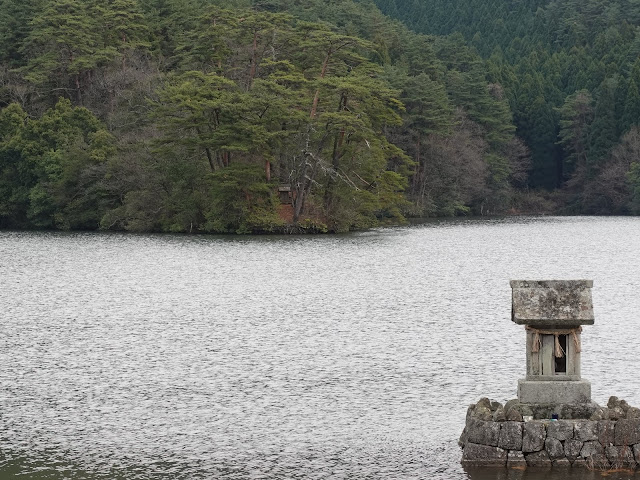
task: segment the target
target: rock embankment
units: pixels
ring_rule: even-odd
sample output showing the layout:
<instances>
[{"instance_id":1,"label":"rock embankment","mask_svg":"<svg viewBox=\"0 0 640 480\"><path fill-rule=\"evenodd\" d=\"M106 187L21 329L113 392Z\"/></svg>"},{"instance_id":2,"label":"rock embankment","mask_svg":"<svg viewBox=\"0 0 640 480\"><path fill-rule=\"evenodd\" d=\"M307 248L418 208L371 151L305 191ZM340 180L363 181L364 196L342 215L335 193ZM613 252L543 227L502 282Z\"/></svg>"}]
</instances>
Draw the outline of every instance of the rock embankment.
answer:
<instances>
[{"instance_id":1,"label":"rock embankment","mask_svg":"<svg viewBox=\"0 0 640 480\"><path fill-rule=\"evenodd\" d=\"M585 467L600 469L621 468L634 469L640 466L640 409L628 405L626 401L611 397L605 408L593 403L574 405L539 405L521 404L516 400L510 400L504 405L484 398L468 409L465 427L458 444L463 448L462 464L469 466L542 466ZM552 414L558 414L559 420L552 420Z\"/></svg>"}]
</instances>

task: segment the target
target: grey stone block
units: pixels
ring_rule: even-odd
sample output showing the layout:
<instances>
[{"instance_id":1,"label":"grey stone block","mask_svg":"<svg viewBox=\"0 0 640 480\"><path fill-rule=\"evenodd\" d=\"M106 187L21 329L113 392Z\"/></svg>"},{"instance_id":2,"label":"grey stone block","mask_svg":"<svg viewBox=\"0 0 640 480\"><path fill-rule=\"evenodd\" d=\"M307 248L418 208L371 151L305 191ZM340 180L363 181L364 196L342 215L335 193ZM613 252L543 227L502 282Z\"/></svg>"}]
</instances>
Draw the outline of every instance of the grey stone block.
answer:
<instances>
[{"instance_id":1,"label":"grey stone block","mask_svg":"<svg viewBox=\"0 0 640 480\"><path fill-rule=\"evenodd\" d=\"M605 454L596 454L586 460L588 468L598 470L607 470L611 468L611 465L607 458Z\"/></svg>"},{"instance_id":2,"label":"grey stone block","mask_svg":"<svg viewBox=\"0 0 640 480\"><path fill-rule=\"evenodd\" d=\"M537 381L521 379L518 382L518 398L521 403L560 404L566 403L571 404L589 403L591 399L591 386L590 382L585 380L573 381Z\"/></svg>"},{"instance_id":3,"label":"grey stone block","mask_svg":"<svg viewBox=\"0 0 640 480\"><path fill-rule=\"evenodd\" d=\"M493 414L491 407L491 401L486 397L484 397L479 400L475 406L473 413L473 417L484 421L488 421L492 420Z\"/></svg>"},{"instance_id":4,"label":"grey stone block","mask_svg":"<svg viewBox=\"0 0 640 480\"><path fill-rule=\"evenodd\" d=\"M640 443L640 419L623 419L616 422L614 442L615 445L631 445Z\"/></svg>"},{"instance_id":5,"label":"grey stone block","mask_svg":"<svg viewBox=\"0 0 640 480\"><path fill-rule=\"evenodd\" d=\"M636 463L640 464L640 443L637 443L631 447L631 449L633 452L633 456L635 457L636 461Z\"/></svg>"},{"instance_id":6,"label":"grey stone block","mask_svg":"<svg viewBox=\"0 0 640 480\"><path fill-rule=\"evenodd\" d=\"M507 467L522 467L527 465L524 455L521 451L512 450L508 452L507 461Z\"/></svg>"},{"instance_id":7,"label":"grey stone block","mask_svg":"<svg viewBox=\"0 0 640 480\"><path fill-rule=\"evenodd\" d=\"M580 455L581 450L583 446L583 442L578 440L572 439L564 441L564 449L566 457L572 460L576 458Z\"/></svg>"},{"instance_id":8,"label":"grey stone block","mask_svg":"<svg viewBox=\"0 0 640 480\"><path fill-rule=\"evenodd\" d=\"M546 436L546 428L544 423L538 421L524 422L523 431L523 438L522 451L525 453L530 453L542 450L544 447Z\"/></svg>"},{"instance_id":9,"label":"grey stone block","mask_svg":"<svg viewBox=\"0 0 640 480\"><path fill-rule=\"evenodd\" d=\"M518 403L518 411L524 416L534 416L535 414L534 409L533 409L531 404L522 404Z\"/></svg>"},{"instance_id":10,"label":"grey stone block","mask_svg":"<svg viewBox=\"0 0 640 480\"><path fill-rule=\"evenodd\" d=\"M615 424L616 422L608 420L602 420L598 422L598 441L605 447L609 445L614 443L615 435Z\"/></svg>"},{"instance_id":11,"label":"grey stone block","mask_svg":"<svg viewBox=\"0 0 640 480\"><path fill-rule=\"evenodd\" d=\"M539 420L546 420L551 419L553 413L556 413L556 405L538 404L529 404L533 415L534 419ZM523 405L528 405L526 404L520 404Z\"/></svg>"},{"instance_id":12,"label":"grey stone block","mask_svg":"<svg viewBox=\"0 0 640 480\"><path fill-rule=\"evenodd\" d=\"M547 437L545 444L545 449L551 459L561 458L565 456L564 448L560 440L558 440L555 438L551 438Z\"/></svg>"},{"instance_id":13,"label":"grey stone block","mask_svg":"<svg viewBox=\"0 0 640 480\"><path fill-rule=\"evenodd\" d=\"M505 415L504 408L501 406L496 409L496 410L493 415L493 421L498 422L502 422L506 421L506 417Z\"/></svg>"},{"instance_id":14,"label":"grey stone block","mask_svg":"<svg viewBox=\"0 0 640 480\"><path fill-rule=\"evenodd\" d=\"M477 405L473 413L473 416L477 419L484 421L488 421L492 420L493 415L490 409L490 408L487 407L483 405Z\"/></svg>"},{"instance_id":15,"label":"grey stone block","mask_svg":"<svg viewBox=\"0 0 640 480\"><path fill-rule=\"evenodd\" d=\"M580 452L580 457L585 458L589 458L595 455L604 455L604 449L600 443L596 441L589 441L584 443L582 448Z\"/></svg>"},{"instance_id":16,"label":"grey stone block","mask_svg":"<svg viewBox=\"0 0 640 480\"><path fill-rule=\"evenodd\" d=\"M640 417L640 409L635 407L630 407L626 413L626 418L629 419L639 419Z\"/></svg>"},{"instance_id":17,"label":"grey stone block","mask_svg":"<svg viewBox=\"0 0 640 480\"><path fill-rule=\"evenodd\" d=\"M510 408L506 413L506 420L509 421L517 422L521 422L523 421L523 417L519 410L516 408Z\"/></svg>"},{"instance_id":18,"label":"grey stone block","mask_svg":"<svg viewBox=\"0 0 640 480\"><path fill-rule=\"evenodd\" d=\"M612 468L631 468L635 469L636 463L632 448L628 446L614 446L613 445L606 447L605 452L607 458L610 463Z\"/></svg>"},{"instance_id":19,"label":"grey stone block","mask_svg":"<svg viewBox=\"0 0 640 480\"><path fill-rule=\"evenodd\" d=\"M568 459L563 457L564 458L560 458L552 460L552 463L553 467L566 468L567 468L571 467L571 463Z\"/></svg>"},{"instance_id":20,"label":"grey stone block","mask_svg":"<svg viewBox=\"0 0 640 480\"><path fill-rule=\"evenodd\" d=\"M640 444L637 444L633 445L633 451L636 462L640 464Z\"/></svg>"},{"instance_id":21,"label":"grey stone block","mask_svg":"<svg viewBox=\"0 0 640 480\"><path fill-rule=\"evenodd\" d=\"M521 450L522 446L522 422L516 422L508 421L502 423L499 436L498 447L510 450Z\"/></svg>"},{"instance_id":22,"label":"grey stone block","mask_svg":"<svg viewBox=\"0 0 640 480\"><path fill-rule=\"evenodd\" d=\"M612 420L617 420L626 418L626 415L624 411L620 406L617 406L613 408L609 408L609 418Z\"/></svg>"},{"instance_id":23,"label":"grey stone block","mask_svg":"<svg viewBox=\"0 0 640 480\"><path fill-rule=\"evenodd\" d=\"M463 451L462 464L466 466L505 466L507 459L507 451L499 448L484 445L480 445L473 443L467 443Z\"/></svg>"},{"instance_id":24,"label":"grey stone block","mask_svg":"<svg viewBox=\"0 0 640 480\"><path fill-rule=\"evenodd\" d=\"M518 324L532 324L537 326L558 327L593 324L594 319L591 294L592 280L562 280L540 281L512 280L510 284L512 289L512 321Z\"/></svg>"},{"instance_id":25,"label":"grey stone block","mask_svg":"<svg viewBox=\"0 0 640 480\"><path fill-rule=\"evenodd\" d=\"M484 421L476 419L471 419L467 424L467 442L483 445L492 446L498 446L500 430L500 423L489 421Z\"/></svg>"},{"instance_id":26,"label":"grey stone block","mask_svg":"<svg viewBox=\"0 0 640 480\"><path fill-rule=\"evenodd\" d=\"M563 420L549 422L547 429L547 436L558 440L563 441L573 438L574 432L574 423L569 421Z\"/></svg>"},{"instance_id":27,"label":"grey stone block","mask_svg":"<svg viewBox=\"0 0 640 480\"><path fill-rule=\"evenodd\" d=\"M519 403L518 399L510 399L512 400L508 400L504 405L504 409L506 413L510 408L514 407L518 408L519 404Z\"/></svg>"},{"instance_id":28,"label":"grey stone block","mask_svg":"<svg viewBox=\"0 0 640 480\"><path fill-rule=\"evenodd\" d=\"M551 460L548 455L546 451L543 450L538 452L533 453L525 454L525 458L528 466L535 467L551 467Z\"/></svg>"},{"instance_id":29,"label":"grey stone block","mask_svg":"<svg viewBox=\"0 0 640 480\"><path fill-rule=\"evenodd\" d=\"M587 462L585 459L581 458L577 458L577 459L573 461L572 466L574 468L587 468L588 466Z\"/></svg>"},{"instance_id":30,"label":"grey stone block","mask_svg":"<svg viewBox=\"0 0 640 480\"><path fill-rule=\"evenodd\" d=\"M466 420L467 420L472 417L475 409L475 404L470 404L467 410L466 416Z\"/></svg>"},{"instance_id":31,"label":"grey stone block","mask_svg":"<svg viewBox=\"0 0 640 480\"><path fill-rule=\"evenodd\" d=\"M598 440L598 422L594 421L580 421L575 423L574 430L574 438L584 442L589 441Z\"/></svg>"},{"instance_id":32,"label":"grey stone block","mask_svg":"<svg viewBox=\"0 0 640 480\"><path fill-rule=\"evenodd\" d=\"M458 440L458 444L462 449L466 443L467 443L468 439L467 427L465 426Z\"/></svg>"},{"instance_id":33,"label":"grey stone block","mask_svg":"<svg viewBox=\"0 0 640 480\"><path fill-rule=\"evenodd\" d=\"M590 403L569 404L565 404L561 405L559 411L561 419L591 419L591 418L599 407L595 402L588 402Z\"/></svg>"}]
</instances>

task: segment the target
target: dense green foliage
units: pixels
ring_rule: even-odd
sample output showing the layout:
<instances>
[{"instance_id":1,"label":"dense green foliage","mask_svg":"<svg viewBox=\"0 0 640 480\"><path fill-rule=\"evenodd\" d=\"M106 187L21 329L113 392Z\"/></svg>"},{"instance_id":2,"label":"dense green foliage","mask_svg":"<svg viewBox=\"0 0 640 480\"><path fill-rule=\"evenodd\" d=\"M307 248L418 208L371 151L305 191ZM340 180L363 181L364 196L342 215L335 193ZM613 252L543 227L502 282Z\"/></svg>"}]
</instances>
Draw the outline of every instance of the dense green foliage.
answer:
<instances>
[{"instance_id":1,"label":"dense green foliage","mask_svg":"<svg viewBox=\"0 0 640 480\"><path fill-rule=\"evenodd\" d=\"M559 197L567 211L579 213L627 213L633 211L638 200L628 179L634 178L629 166L614 179L610 174L616 167L615 153L632 127L640 123L640 96L638 92L640 77L640 3L632 0L526 0L517 2L509 0L375 0L382 11L405 22L417 32L442 35L458 34L484 58L489 80L502 86L509 101L518 135L530 149L532 157L529 185L536 188L561 189ZM613 202L608 197L622 185L626 200ZM640 161L636 156L629 164Z\"/></svg>"},{"instance_id":2,"label":"dense green foliage","mask_svg":"<svg viewBox=\"0 0 640 480\"><path fill-rule=\"evenodd\" d=\"M640 65L634 17L611 8L606 21L579 3L572 7L549 2L495 2L377 1L382 10L403 19L420 34L383 15L371 1L335 0L32 0L0 0L0 228L120 229L135 231L216 232L341 231L403 221L408 216L502 213L508 210L548 208L549 202L529 189L564 187L554 201L578 212L638 212L640 200L636 119L640 113Z\"/></svg>"}]
</instances>

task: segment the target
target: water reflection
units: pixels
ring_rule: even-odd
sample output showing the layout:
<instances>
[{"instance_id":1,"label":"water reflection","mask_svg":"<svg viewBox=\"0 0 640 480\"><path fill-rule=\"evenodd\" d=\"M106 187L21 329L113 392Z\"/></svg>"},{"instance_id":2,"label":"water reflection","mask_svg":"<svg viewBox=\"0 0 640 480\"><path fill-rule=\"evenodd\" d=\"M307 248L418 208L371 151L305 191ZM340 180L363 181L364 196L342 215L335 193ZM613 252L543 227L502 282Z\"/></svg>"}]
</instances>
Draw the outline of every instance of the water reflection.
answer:
<instances>
[{"instance_id":1,"label":"water reflection","mask_svg":"<svg viewBox=\"0 0 640 480\"><path fill-rule=\"evenodd\" d=\"M514 396L517 379L524 374L524 333L509 321L510 299L509 278L593 278L596 324L583 334L583 376L593 382L594 399L604 404L611 393L640 406L640 384L629 362L640 333L629 326L640 308L637 245L640 226L637 219L540 218L445 222L337 236L297 237L232 237L0 232L0 304L4 309L0 330L0 476L24 474L28 478L358 478L482 478L461 468L457 442L468 404L487 394L502 402ZM526 472L527 478L548 478L547 473Z\"/></svg>"}]
</instances>

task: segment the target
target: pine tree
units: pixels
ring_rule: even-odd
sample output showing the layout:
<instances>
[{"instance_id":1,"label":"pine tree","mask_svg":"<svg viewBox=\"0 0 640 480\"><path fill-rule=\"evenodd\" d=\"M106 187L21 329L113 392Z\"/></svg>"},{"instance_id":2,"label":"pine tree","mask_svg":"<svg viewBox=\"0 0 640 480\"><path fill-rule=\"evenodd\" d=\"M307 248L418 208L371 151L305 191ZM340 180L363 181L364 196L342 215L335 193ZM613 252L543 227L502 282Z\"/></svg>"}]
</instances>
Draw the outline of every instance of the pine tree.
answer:
<instances>
[{"instance_id":1,"label":"pine tree","mask_svg":"<svg viewBox=\"0 0 640 480\"><path fill-rule=\"evenodd\" d=\"M141 10L136 0L108 0L110 1L93 3L90 11L95 17L100 19L100 25L102 33L102 49L114 48L123 59L132 51L138 48L151 46L147 39L149 33Z\"/></svg>"},{"instance_id":2,"label":"pine tree","mask_svg":"<svg viewBox=\"0 0 640 480\"><path fill-rule=\"evenodd\" d=\"M594 112L594 118L590 128L587 161L588 171L587 178L592 178L598 170L600 162L605 158L611 148L617 142L615 111L615 101L616 79L608 78L601 84L596 101Z\"/></svg>"},{"instance_id":3,"label":"pine tree","mask_svg":"<svg viewBox=\"0 0 640 480\"><path fill-rule=\"evenodd\" d=\"M632 78L629 84L627 91L626 99L624 103L624 110L621 122L621 131L626 132L631 126L640 124L640 93L637 85L635 79Z\"/></svg>"},{"instance_id":4,"label":"pine tree","mask_svg":"<svg viewBox=\"0 0 640 480\"><path fill-rule=\"evenodd\" d=\"M639 90L640 84L640 59L637 59L634 63L630 72L626 94L624 98L622 113L620 120L620 132L627 132L631 126L640 124L640 94Z\"/></svg>"},{"instance_id":5,"label":"pine tree","mask_svg":"<svg viewBox=\"0 0 640 480\"><path fill-rule=\"evenodd\" d=\"M92 17L86 3L79 0L51 0L42 11L37 14L31 22L31 29L21 49L21 53L29 58L28 64L21 69L24 73L27 80L47 92L53 90L66 92L70 96L72 91L78 103L82 105L82 94L89 80L88 73L98 65L115 57L115 48L102 45L98 26L101 19Z\"/></svg>"},{"instance_id":6,"label":"pine tree","mask_svg":"<svg viewBox=\"0 0 640 480\"><path fill-rule=\"evenodd\" d=\"M0 111L0 227L7 228L24 228L28 226L26 215L29 203L29 191L35 183L36 179L31 162L22 154L21 137L27 121L27 114L19 105L14 103L8 106Z\"/></svg>"},{"instance_id":7,"label":"pine tree","mask_svg":"<svg viewBox=\"0 0 640 480\"><path fill-rule=\"evenodd\" d=\"M233 53L230 43L232 39L232 33L238 22L238 16L231 10L209 7L206 12L200 17L196 28L186 31L178 44L176 51L182 68L186 70L199 70L205 73L212 73L224 74L227 61Z\"/></svg>"},{"instance_id":8,"label":"pine tree","mask_svg":"<svg viewBox=\"0 0 640 480\"><path fill-rule=\"evenodd\" d=\"M42 7L40 1L0 0L0 61L7 64L12 67L18 67L24 65L26 60L20 50L30 31L30 22L37 11Z\"/></svg>"},{"instance_id":9,"label":"pine tree","mask_svg":"<svg viewBox=\"0 0 640 480\"><path fill-rule=\"evenodd\" d=\"M582 188L584 184L587 165L588 136L593 118L593 100L591 94L586 90L580 90L567 98L562 107L558 109L560 130L558 143L562 146L564 153L563 171L562 180L565 181L572 177L572 186Z\"/></svg>"},{"instance_id":10,"label":"pine tree","mask_svg":"<svg viewBox=\"0 0 640 480\"><path fill-rule=\"evenodd\" d=\"M555 144L557 136L556 121L552 107L546 102L543 96L539 95L532 103L527 113L530 120L530 126L526 133L529 145L532 151L532 165L531 182L533 186L551 189L558 187L561 180L558 153Z\"/></svg>"}]
</instances>

